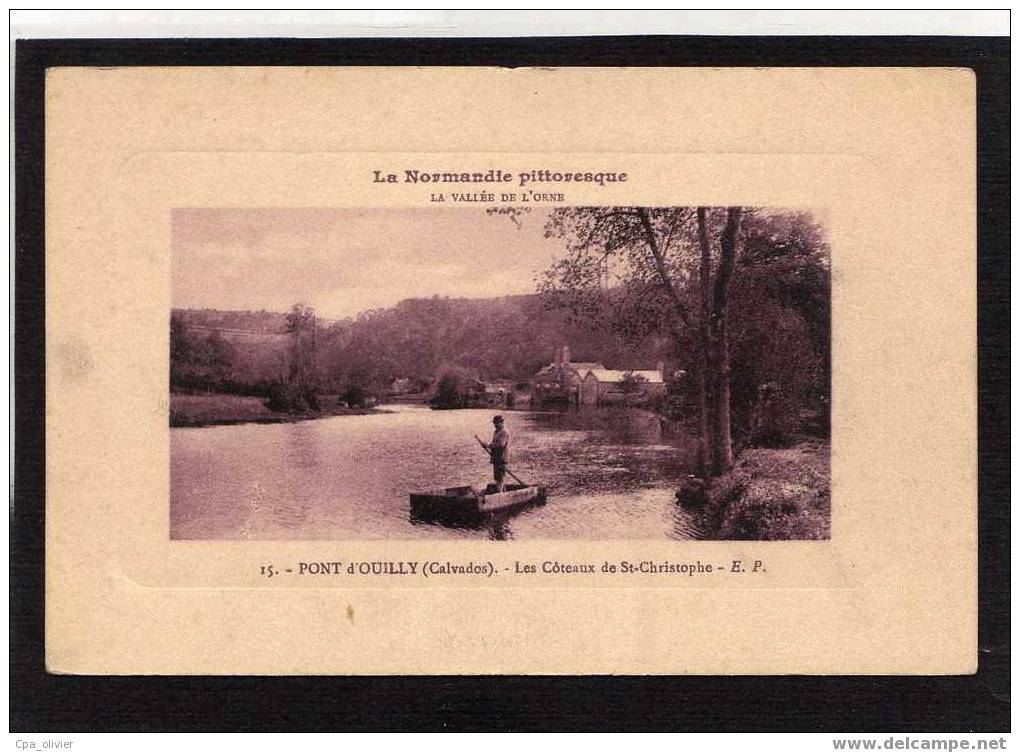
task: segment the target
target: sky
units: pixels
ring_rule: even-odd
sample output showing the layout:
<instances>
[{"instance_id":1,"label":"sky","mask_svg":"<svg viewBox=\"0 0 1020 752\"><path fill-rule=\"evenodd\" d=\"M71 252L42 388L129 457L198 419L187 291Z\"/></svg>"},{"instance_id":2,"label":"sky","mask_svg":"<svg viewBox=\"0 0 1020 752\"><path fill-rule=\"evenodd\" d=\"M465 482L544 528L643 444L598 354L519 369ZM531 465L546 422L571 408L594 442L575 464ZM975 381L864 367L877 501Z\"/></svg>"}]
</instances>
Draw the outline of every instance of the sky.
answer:
<instances>
[{"instance_id":1,"label":"sky","mask_svg":"<svg viewBox=\"0 0 1020 752\"><path fill-rule=\"evenodd\" d=\"M409 297L447 296L476 298L535 292L535 279L562 250L561 241L542 237L547 211L535 210L521 218L520 229L506 216L485 214L485 208L438 208L392 209L174 209L172 216L172 303L175 308L204 308L285 311L298 301L314 307L321 318L344 318L372 308L389 306Z\"/></svg>"}]
</instances>

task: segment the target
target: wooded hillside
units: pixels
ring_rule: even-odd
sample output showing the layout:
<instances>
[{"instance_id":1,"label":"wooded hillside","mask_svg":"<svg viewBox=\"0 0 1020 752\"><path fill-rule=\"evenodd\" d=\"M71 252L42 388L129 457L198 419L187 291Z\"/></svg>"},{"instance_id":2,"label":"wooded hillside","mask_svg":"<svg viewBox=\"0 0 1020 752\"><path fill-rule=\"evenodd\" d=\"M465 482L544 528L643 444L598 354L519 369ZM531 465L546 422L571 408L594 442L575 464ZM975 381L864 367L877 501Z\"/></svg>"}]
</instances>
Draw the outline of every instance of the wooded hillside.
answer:
<instances>
[{"instance_id":1,"label":"wooded hillside","mask_svg":"<svg viewBox=\"0 0 1020 752\"><path fill-rule=\"evenodd\" d=\"M430 298L405 300L395 306L368 311L353 319L330 322L316 319L313 364L314 377L324 391L342 391L353 383L371 390L384 390L398 377L427 381L447 365L467 368L483 377L524 381L553 359L556 348L568 344L575 360L598 360L613 368L653 368L657 361L673 358L667 338L652 333L635 341L626 341L621 334L600 330L585 322L573 322L569 311L547 309L539 294L485 299ZM287 314L281 312L174 309L171 326L172 387L178 389L213 389L245 392L271 381L287 378L293 342L287 328ZM305 347L311 347L311 337L305 334Z\"/></svg>"}]
</instances>

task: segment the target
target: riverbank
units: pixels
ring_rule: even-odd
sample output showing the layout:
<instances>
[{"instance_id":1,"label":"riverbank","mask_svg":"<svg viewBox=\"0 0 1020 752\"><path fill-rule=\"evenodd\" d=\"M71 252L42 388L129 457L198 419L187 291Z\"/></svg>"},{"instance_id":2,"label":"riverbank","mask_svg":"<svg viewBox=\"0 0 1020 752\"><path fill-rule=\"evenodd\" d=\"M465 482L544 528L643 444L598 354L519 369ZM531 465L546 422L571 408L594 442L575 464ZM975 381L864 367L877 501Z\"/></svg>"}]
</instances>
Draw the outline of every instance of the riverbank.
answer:
<instances>
[{"instance_id":1,"label":"riverbank","mask_svg":"<svg viewBox=\"0 0 1020 752\"><path fill-rule=\"evenodd\" d=\"M266 407L264 398L216 393L204 394L170 394L169 427L195 427L249 423L277 423L294 422L338 415L364 415L388 412L377 408L347 408L335 404L318 412L301 414L291 414L272 411Z\"/></svg>"},{"instance_id":2,"label":"riverbank","mask_svg":"<svg viewBox=\"0 0 1020 752\"><path fill-rule=\"evenodd\" d=\"M704 538L719 540L817 540L830 538L830 445L828 441L812 440L782 449L748 449L742 452L733 469L714 482L703 516Z\"/></svg>"}]
</instances>

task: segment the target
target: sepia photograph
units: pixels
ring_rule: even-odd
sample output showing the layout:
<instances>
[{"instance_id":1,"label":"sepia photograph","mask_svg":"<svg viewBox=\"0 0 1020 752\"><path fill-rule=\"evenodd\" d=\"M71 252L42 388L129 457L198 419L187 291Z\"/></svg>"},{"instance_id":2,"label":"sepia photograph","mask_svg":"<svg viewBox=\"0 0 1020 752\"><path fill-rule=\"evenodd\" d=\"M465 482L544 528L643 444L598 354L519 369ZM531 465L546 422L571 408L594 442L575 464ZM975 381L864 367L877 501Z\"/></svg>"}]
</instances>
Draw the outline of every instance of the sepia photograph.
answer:
<instances>
[{"instance_id":1,"label":"sepia photograph","mask_svg":"<svg viewBox=\"0 0 1020 752\"><path fill-rule=\"evenodd\" d=\"M179 540L573 539L578 540L822 540L830 538L830 249L824 211L748 206L485 207L472 204L468 187L454 206L399 208L177 208L171 216L171 309L169 313L170 539Z\"/></svg>"},{"instance_id":2,"label":"sepia photograph","mask_svg":"<svg viewBox=\"0 0 1020 752\"><path fill-rule=\"evenodd\" d=\"M642 41L627 59L581 40L576 61L550 47L466 65L441 56L388 64L319 42L311 59L189 57L173 67L108 57L38 58L32 91L42 114L22 128L47 168L27 224L39 245L25 244L44 325L24 336L43 360L23 384L40 388L24 414L40 428L36 503L20 519L36 548L39 592L40 664L51 676L176 676L334 678L351 688L327 708L388 707L385 695L361 696L385 677L443 677L476 716L505 718L523 694L546 697L531 678L574 676L579 688L600 677L631 677L642 694L677 687L662 705L671 719L715 713L689 708L685 677L969 676L980 667L980 555L981 512L977 325L981 205L976 204L975 103L989 87L944 59L856 68L821 58L817 67L672 59L686 41ZM407 694L431 720L446 724L448 700L425 685ZM474 677L524 676L496 698ZM634 703L598 689L597 714ZM181 717L193 718L192 693L182 690Z\"/></svg>"},{"instance_id":3,"label":"sepia photograph","mask_svg":"<svg viewBox=\"0 0 1020 752\"><path fill-rule=\"evenodd\" d=\"M999 13L1000 36L940 11L927 35L898 12L896 29L822 31L817 13L723 14L714 32L693 13L601 12L574 29L565 13L468 12L492 31L467 33L464 13L445 11L356 20L277 11L280 23L247 33L227 11L163 13L175 33L152 36L121 10L64 38L51 32L13 41L15 446L11 512L11 730L21 748L72 748L77 732L176 731L823 731L836 749L946 743L1002 750L1009 712L1009 429L1001 418L1008 361L1008 14ZM839 12L876 24L882 14Z\"/></svg>"}]
</instances>

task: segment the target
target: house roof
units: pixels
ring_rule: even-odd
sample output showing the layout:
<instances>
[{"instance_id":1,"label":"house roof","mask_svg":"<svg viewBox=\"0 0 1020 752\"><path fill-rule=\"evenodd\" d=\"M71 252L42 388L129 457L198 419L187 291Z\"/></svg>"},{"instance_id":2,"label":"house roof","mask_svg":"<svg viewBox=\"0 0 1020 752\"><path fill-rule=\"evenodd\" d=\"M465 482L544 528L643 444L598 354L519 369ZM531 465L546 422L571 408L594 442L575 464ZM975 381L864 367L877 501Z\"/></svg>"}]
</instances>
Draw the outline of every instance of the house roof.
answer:
<instances>
[{"instance_id":1,"label":"house roof","mask_svg":"<svg viewBox=\"0 0 1020 752\"><path fill-rule=\"evenodd\" d=\"M647 383L663 383L663 376L661 372L657 370L635 370L629 371L599 368L590 370L590 374L594 376L598 381L605 383L619 383L623 381L627 374L643 377Z\"/></svg>"},{"instance_id":2,"label":"house roof","mask_svg":"<svg viewBox=\"0 0 1020 752\"><path fill-rule=\"evenodd\" d=\"M604 369L603 364L594 362L570 362L564 365L568 368L577 371L580 378L584 378L588 372L597 369ZM553 372L560 367L560 364L552 363L539 370L536 376L548 374Z\"/></svg>"},{"instance_id":3,"label":"house roof","mask_svg":"<svg viewBox=\"0 0 1020 752\"><path fill-rule=\"evenodd\" d=\"M592 362L579 362L577 363L570 363L569 366L577 371L579 378L583 379L592 371L599 369L604 369L604 364Z\"/></svg>"}]
</instances>

